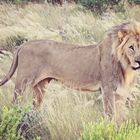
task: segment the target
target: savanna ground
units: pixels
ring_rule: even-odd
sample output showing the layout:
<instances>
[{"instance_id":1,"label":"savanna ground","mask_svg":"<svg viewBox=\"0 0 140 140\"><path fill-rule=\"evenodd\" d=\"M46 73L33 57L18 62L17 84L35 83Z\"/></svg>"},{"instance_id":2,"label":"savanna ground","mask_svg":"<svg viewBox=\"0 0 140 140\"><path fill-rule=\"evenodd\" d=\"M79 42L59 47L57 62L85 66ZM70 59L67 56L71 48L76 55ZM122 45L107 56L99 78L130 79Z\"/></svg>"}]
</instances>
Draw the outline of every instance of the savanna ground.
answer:
<instances>
[{"instance_id":1,"label":"savanna ground","mask_svg":"<svg viewBox=\"0 0 140 140\"><path fill-rule=\"evenodd\" d=\"M96 93L77 91L65 87L54 81L53 81L46 92L43 106L40 112L34 113L28 119L30 128L27 132L30 140L34 139L35 140L41 139L45 140L49 139L56 140L140 140L140 100L139 85L136 86L137 91L133 92L129 97L129 99L126 104L128 108L124 113L128 112L127 119L118 130L113 122L109 122L103 118L102 97L98 91ZM140 21L140 6L130 6L126 4L123 10L115 12L111 11L98 15L86 9L79 5L71 4L64 4L62 7L45 4L29 4L23 8L17 7L11 4L0 5L0 48L12 51L22 43L28 40L45 39L57 40L58 41L84 45L91 44L101 41L106 31L114 25L127 21L135 20ZM32 107L32 91L28 88L24 94L23 102L16 106L11 103L13 94L15 75L8 83L0 88L0 139L11 140L25 139L20 136L16 136L16 127L22 119L26 112L30 111ZM12 59L12 54L9 53L5 56L0 55L0 79L7 73L10 67ZM51 135L51 138L48 136Z\"/></svg>"}]
</instances>

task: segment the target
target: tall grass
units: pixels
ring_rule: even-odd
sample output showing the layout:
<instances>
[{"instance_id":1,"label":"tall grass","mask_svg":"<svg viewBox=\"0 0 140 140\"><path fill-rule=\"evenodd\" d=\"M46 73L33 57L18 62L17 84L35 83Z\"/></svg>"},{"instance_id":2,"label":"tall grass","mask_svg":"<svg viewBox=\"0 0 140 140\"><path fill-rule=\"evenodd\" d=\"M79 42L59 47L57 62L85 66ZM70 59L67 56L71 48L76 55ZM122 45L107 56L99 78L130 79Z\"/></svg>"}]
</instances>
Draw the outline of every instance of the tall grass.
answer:
<instances>
[{"instance_id":1,"label":"tall grass","mask_svg":"<svg viewBox=\"0 0 140 140\"><path fill-rule=\"evenodd\" d=\"M18 9L13 5L8 5L0 5L0 47L12 51L22 43L28 40L41 39L48 39L66 42L83 45L86 44L93 44L97 42L101 41L106 31L114 25L121 23L125 21L136 20L140 21L140 8L137 6L131 8L126 5L125 13L118 12L118 13L109 12L105 13L101 16L97 16L93 13L85 9L79 5L65 5L61 7L47 5L35 4L29 4L23 9L19 7ZM94 122L98 121L103 115L102 102L102 98L99 98L100 94L99 92L96 93L77 91L67 88L54 81L47 88L44 101L42 110L37 114L37 120L34 121L29 130L31 132L40 135L42 139L46 140L48 134L47 132L49 128L52 140L77 140L89 134L85 129L85 125L91 122L94 129L91 128L90 133L97 128ZM12 109L12 104L11 104L13 93L15 77L13 77L7 84L0 88L0 111L5 105ZM140 124L140 111L139 109L140 105L140 101L135 99L138 97L130 96L132 97L133 107L131 103L130 104L129 109L131 113L129 114L129 118L133 120L138 124ZM5 57L0 60L0 79L8 72L11 62L11 57ZM28 89L24 95L24 101L22 106L24 106L31 103L32 94Z\"/></svg>"}]
</instances>

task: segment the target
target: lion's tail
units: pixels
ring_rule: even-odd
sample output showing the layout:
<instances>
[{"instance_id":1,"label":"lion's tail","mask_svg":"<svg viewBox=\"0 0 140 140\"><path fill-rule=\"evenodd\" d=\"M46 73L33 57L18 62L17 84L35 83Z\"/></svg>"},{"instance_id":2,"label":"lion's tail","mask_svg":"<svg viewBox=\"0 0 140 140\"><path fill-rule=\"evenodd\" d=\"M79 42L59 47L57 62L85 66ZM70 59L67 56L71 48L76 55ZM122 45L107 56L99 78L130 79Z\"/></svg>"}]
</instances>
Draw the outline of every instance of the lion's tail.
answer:
<instances>
[{"instance_id":1,"label":"lion's tail","mask_svg":"<svg viewBox=\"0 0 140 140\"><path fill-rule=\"evenodd\" d=\"M8 80L12 77L16 70L18 63L18 53L20 49L17 49L15 53L11 67L8 73L4 78L3 80L0 80L0 86L4 85L7 81L10 81Z\"/></svg>"}]
</instances>

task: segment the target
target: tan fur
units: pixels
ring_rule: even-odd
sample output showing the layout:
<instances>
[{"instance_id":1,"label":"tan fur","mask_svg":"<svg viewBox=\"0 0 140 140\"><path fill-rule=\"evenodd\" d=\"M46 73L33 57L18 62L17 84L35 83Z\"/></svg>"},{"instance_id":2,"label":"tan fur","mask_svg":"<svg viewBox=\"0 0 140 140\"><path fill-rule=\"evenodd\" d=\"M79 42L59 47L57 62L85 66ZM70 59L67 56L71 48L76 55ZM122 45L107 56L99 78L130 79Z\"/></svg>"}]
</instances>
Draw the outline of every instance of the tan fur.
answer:
<instances>
[{"instance_id":1,"label":"tan fur","mask_svg":"<svg viewBox=\"0 0 140 140\"><path fill-rule=\"evenodd\" d=\"M114 27L107 32L102 42L96 45L84 46L78 46L70 44L61 43L53 41L43 40L34 41L28 42L23 45L16 51L11 68L8 74L0 83L1 86L6 83L11 77L14 73L17 67L17 76L15 86L15 95L14 99L16 99L18 94L22 94L27 85L31 85L34 90L34 103L35 107L39 106L43 99L43 90L44 86L54 79L72 88L80 90L88 90L92 91L101 89L103 96L103 101L105 114L111 117L115 115L118 123L123 117L119 114L121 114L120 107L117 109L119 103L125 104L125 98L122 96L130 90L127 89L133 85L136 74L140 66L140 27L139 23L132 22L128 22ZM135 49L133 53L133 45Z\"/></svg>"},{"instance_id":2,"label":"tan fur","mask_svg":"<svg viewBox=\"0 0 140 140\"><path fill-rule=\"evenodd\" d=\"M135 74L131 68L129 67L130 68L126 69L125 74L125 80L124 84L126 84L123 86L127 87L131 87L132 84L133 86L135 79Z\"/></svg>"}]
</instances>

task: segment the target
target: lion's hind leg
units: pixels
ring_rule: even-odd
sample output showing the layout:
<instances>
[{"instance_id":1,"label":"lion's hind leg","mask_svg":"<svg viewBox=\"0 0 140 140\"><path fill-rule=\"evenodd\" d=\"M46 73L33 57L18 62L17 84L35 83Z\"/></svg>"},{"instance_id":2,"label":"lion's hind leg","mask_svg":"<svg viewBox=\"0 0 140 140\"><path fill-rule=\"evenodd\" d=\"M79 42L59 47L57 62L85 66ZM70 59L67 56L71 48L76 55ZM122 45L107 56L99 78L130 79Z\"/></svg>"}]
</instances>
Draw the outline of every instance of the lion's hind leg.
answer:
<instances>
[{"instance_id":1,"label":"lion's hind leg","mask_svg":"<svg viewBox=\"0 0 140 140\"><path fill-rule=\"evenodd\" d=\"M45 90L45 86L46 88L47 86L51 80L50 78L47 78L37 83L33 88L34 89L33 96L33 105L35 109L40 107L42 102L43 102L44 94Z\"/></svg>"}]
</instances>

